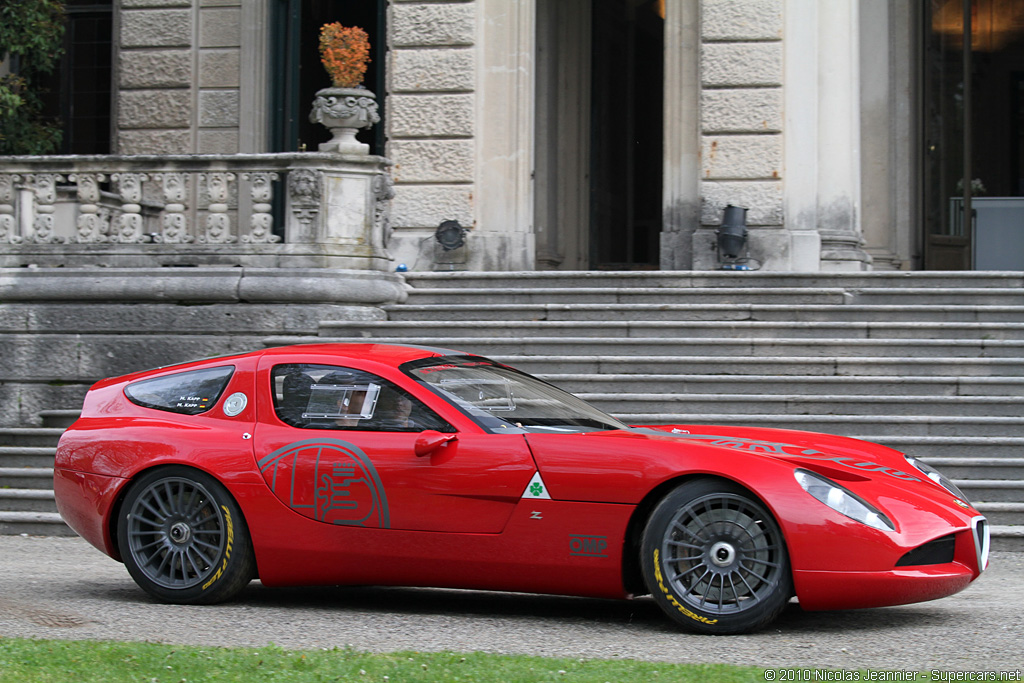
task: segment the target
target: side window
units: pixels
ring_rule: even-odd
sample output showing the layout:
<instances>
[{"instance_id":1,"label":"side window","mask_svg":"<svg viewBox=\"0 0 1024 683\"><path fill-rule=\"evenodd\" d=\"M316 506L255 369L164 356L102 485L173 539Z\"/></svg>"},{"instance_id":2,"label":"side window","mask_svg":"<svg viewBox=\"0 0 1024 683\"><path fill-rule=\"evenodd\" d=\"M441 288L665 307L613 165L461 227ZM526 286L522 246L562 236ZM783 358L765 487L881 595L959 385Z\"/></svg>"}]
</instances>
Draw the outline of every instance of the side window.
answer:
<instances>
[{"instance_id":1,"label":"side window","mask_svg":"<svg viewBox=\"0 0 1024 683\"><path fill-rule=\"evenodd\" d=\"M297 428L405 432L418 432L426 430L453 432L454 428L420 401L390 381L364 371L336 366L305 364L276 365L271 372L275 412L282 422Z\"/></svg>"},{"instance_id":2,"label":"side window","mask_svg":"<svg viewBox=\"0 0 1024 683\"><path fill-rule=\"evenodd\" d=\"M131 402L144 407L187 415L197 415L205 412L214 406L227 385L234 371L234 365L200 370L188 371L158 378L139 381L128 385L125 389L125 394Z\"/></svg>"}]
</instances>

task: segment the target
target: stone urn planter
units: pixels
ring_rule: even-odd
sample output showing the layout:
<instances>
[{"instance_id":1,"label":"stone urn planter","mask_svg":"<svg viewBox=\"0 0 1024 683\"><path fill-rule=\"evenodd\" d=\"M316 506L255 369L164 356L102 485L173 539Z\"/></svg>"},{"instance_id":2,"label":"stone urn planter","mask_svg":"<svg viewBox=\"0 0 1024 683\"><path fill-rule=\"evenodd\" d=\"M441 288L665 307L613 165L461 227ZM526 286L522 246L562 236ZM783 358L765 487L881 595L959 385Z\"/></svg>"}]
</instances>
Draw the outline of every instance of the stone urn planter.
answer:
<instances>
[{"instance_id":1,"label":"stone urn planter","mask_svg":"<svg viewBox=\"0 0 1024 683\"><path fill-rule=\"evenodd\" d=\"M342 154L368 154L369 145L358 141L355 136L359 129L368 128L380 121L374 93L361 87L351 88L332 87L317 91L309 121L324 125L333 133L333 139L319 145L320 152L334 152Z\"/></svg>"}]
</instances>

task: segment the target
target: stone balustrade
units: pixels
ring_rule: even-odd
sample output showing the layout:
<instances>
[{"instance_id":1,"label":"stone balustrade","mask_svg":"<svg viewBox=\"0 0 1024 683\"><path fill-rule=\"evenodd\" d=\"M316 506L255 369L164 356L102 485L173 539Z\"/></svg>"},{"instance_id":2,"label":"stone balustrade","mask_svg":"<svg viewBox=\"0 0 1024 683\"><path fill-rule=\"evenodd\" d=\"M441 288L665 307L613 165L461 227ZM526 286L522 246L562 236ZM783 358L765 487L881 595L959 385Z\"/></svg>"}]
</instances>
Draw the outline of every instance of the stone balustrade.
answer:
<instances>
[{"instance_id":1,"label":"stone balustrade","mask_svg":"<svg viewBox=\"0 0 1024 683\"><path fill-rule=\"evenodd\" d=\"M385 246L389 231L389 204L393 194L386 160L380 157L315 153L149 156L68 156L0 157L0 267L39 266L103 266L136 268L176 265L228 265L309 268L325 267L364 270L391 270Z\"/></svg>"}]
</instances>

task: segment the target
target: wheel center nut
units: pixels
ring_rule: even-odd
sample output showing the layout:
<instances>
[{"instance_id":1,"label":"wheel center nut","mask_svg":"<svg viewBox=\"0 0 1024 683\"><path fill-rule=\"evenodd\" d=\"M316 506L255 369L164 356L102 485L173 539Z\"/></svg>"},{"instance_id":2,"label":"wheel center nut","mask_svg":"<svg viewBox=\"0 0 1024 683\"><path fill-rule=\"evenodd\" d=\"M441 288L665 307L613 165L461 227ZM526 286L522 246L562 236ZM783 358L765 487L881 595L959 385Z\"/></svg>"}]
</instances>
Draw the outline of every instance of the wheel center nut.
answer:
<instances>
[{"instance_id":1,"label":"wheel center nut","mask_svg":"<svg viewBox=\"0 0 1024 683\"><path fill-rule=\"evenodd\" d=\"M191 538L191 530L188 524L182 522L178 522L171 526L169 533L171 540L177 543L185 543Z\"/></svg>"},{"instance_id":2,"label":"wheel center nut","mask_svg":"<svg viewBox=\"0 0 1024 683\"><path fill-rule=\"evenodd\" d=\"M709 555L712 563L719 567L725 567L730 565L735 561L736 553L734 546L726 542L721 541L716 543L711 547Z\"/></svg>"}]
</instances>

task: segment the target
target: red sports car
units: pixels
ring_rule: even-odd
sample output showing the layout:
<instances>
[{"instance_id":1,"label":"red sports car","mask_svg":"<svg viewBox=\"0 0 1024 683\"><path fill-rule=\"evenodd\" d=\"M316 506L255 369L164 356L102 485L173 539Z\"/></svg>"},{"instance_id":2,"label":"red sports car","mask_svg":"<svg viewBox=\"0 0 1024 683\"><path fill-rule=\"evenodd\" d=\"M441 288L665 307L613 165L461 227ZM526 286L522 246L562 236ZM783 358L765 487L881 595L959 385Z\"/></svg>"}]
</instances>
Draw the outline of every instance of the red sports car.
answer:
<instances>
[{"instance_id":1,"label":"red sports car","mask_svg":"<svg viewBox=\"0 0 1024 683\"><path fill-rule=\"evenodd\" d=\"M988 524L950 482L925 464L885 447L841 437L775 429L696 426L631 427L541 380L483 357L443 349L373 344L327 344L276 348L149 371L99 382L87 393L81 418L63 435L57 452L54 485L59 510L70 527L111 557L121 560L140 587L159 599L177 603L212 603L229 599L256 577L269 586L360 584L450 587L622 598L649 593L670 617L689 630L734 634L766 626L795 594L807 611L903 604L946 596L965 588L988 565Z\"/></svg>"}]
</instances>

